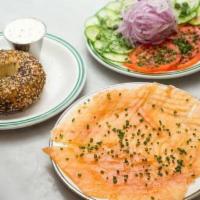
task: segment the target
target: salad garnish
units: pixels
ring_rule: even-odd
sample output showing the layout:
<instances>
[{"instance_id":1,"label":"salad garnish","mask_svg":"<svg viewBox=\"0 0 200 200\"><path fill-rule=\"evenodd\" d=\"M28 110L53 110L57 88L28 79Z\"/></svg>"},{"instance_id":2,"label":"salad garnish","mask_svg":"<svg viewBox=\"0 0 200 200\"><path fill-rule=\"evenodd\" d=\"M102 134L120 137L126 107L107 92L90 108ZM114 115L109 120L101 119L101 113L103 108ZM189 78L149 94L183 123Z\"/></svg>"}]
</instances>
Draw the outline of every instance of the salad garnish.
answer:
<instances>
[{"instance_id":1,"label":"salad garnish","mask_svg":"<svg viewBox=\"0 0 200 200\"><path fill-rule=\"evenodd\" d=\"M110 2L95 15L87 21L85 32L89 45L95 54L108 64L128 70L147 74L158 73L165 73L169 71L183 70L187 68L196 66L200 60L200 0L119 0Z\"/></svg>"}]
</instances>

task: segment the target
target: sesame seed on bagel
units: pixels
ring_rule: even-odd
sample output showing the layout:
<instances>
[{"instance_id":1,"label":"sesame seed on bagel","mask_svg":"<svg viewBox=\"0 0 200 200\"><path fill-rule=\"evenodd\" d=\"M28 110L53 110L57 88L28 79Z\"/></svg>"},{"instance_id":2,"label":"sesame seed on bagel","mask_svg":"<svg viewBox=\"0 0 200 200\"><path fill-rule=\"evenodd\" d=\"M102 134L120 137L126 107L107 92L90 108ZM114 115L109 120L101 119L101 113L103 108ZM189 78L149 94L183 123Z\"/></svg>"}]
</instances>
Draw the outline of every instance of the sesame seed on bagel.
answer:
<instances>
[{"instance_id":1,"label":"sesame seed on bagel","mask_svg":"<svg viewBox=\"0 0 200 200\"><path fill-rule=\"evenodd\" d=\"M45 73L42 66L36 58L26 52L14 50L0 50L0 114L7 113L11 113L24 110L35 102L39 97L41 93L45 83L46 78Z\"/></svg>"}]
</instances>

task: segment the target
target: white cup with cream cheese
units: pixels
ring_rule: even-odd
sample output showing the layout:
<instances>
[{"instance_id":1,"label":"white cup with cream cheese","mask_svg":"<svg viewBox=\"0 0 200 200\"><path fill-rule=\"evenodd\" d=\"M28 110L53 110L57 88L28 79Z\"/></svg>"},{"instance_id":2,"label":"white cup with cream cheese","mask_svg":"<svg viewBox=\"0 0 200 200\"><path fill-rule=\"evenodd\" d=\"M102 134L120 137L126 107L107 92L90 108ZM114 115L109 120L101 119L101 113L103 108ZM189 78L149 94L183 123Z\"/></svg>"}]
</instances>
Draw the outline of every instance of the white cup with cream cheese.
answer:
<instances>
[{"instance_id":1,"label":"white cup with cream cheese","mask_svg":"<svg viewBox=\"0 0 200 200\"><path fill-rule=\"evenodd\" d=\"M37 19L33 18L18 18L7 25L4 30L4 36L13 46L16 50L21 50L29 52L34 56L39 59L42 45L43 39L46 33L46 26L44 23Z\"/></svg>"}]
</instances>

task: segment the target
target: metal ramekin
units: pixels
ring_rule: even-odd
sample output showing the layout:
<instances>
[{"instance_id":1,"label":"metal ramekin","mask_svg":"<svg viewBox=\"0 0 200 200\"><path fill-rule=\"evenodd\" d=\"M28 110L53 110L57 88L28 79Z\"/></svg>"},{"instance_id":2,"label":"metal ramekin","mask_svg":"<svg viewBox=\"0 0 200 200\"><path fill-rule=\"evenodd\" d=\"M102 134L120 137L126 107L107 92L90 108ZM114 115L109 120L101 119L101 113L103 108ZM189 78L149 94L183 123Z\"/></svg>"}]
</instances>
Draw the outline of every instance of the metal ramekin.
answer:
<instances>
[{"instance_id":1,"label":"metal ramekin","mask_svg":"<svg viewBox=\"0 0 200 200\"><path fill-rule=\"evenodd\" d=\"M30 43L18 43L14 42L8 38L7 39L5 32L5 28L3 32L5 38L11 45L15 50L19 50L28 52L32 54L32 55L38 59L40 59L40 54L43 42L43 40L47 32L47 28L45 23L42 21L36 18L31 17L28 17L24 18L18 18L12 21L14 21L20 19L33 19L38 21L44 25L44 33L39 39L34 41Z\"/></svg>"}]
</instances>

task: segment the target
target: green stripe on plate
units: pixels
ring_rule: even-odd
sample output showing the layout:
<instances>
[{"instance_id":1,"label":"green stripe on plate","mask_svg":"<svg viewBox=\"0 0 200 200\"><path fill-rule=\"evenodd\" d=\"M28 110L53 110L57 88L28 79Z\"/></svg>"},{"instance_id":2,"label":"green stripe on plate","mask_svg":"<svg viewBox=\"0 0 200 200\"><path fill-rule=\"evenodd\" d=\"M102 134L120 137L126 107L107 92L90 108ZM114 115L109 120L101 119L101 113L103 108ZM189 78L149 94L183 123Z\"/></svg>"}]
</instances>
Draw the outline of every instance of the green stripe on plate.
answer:
<instances>
[{"instance_id":1,"label":"green stripe on plate","mask_svg":"<svg viewBox=\"0 0 200 200\"><path fill-rule=\"evenodd\" d=\"M78 70L78 77L74 87L70 93L60 104L46 112L37 116L24 119L20 120L12 120L4 122L0 122L0 129L9 129L28 126L44 121L57 114L72 103L78 95L82 89L84 85L86 78L86 71L84 63L81 57L75 48L70 44L61 38L57 36L51 34L47 34L45 37L57 42L69 50L74 56L77 62ZM4 35L0 32L0 36Z\"/></svg>"}]
</instances>

